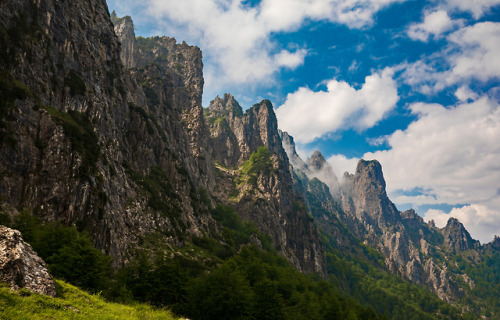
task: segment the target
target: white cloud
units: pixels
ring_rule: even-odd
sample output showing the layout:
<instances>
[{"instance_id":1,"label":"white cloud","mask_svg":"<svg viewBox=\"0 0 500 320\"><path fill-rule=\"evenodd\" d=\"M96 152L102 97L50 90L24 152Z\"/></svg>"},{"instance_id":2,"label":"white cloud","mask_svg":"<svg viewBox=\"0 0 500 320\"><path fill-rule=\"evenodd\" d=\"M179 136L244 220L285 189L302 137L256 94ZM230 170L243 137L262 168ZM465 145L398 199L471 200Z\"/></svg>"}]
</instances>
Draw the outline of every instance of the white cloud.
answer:
<instances>
[{"instance_id":1,"label":"white cloud","mask_svg":"<svg viewBox=\"0 0 500 320\"><path fill-rule=\"evenodd\" d=\"M303 64L305 57L307 53L307 50L302 49L292 53L289 51L283 50L278 54L274 57L275 62L277 65L293 69Z\"/></svg>"},{"instance_id":2,"label":"white cloud","mask_svg":"<svg viewBox=\"0 0 500 320\"><path fill-rule=\"evenodd\" d=\"M117 3L121 12L141 12L139 19L148 19L155 21L157 33L169 35L201 47L204 55L206 82L205 91L211 93L220 90L238 89L243 84L250 88L272 83L274 76L284 68L293 69L303 64L307 53L307 47L290 50L283 47L291 44L282 45L271 40L273 34L298 30L307 21L326 21L343 24L351 28L363 28L372 24L375 13L393 3L407 0L263 0L255 6L246 6L242 0L185 0L179 1L147 0L140 5L124 0L124 3Z\"/></svg>"},{"instance_id":3,"label":"white cloud","mask_svg":"<svg viewBox=\"0 0 500 320\"><path fill-rule=\"evenodd\" d=\"M334 172L339 179L340 182L345 172L352 173L354 173L357 165L360 159L356 158L347 158L346 156L339 154L338 154L330 156L327 160L328 162L332 167Z\"/></svg>"},{"instance_id":4,"label":"white cloud","mask_svg":"<svg viewBox=\"0 0 500 320\"><path fill-rule=\"evenodd\" d=\"M446 108L437 104L416 103L410 107L412 112L418 116L418 120L410 124L406 130L395 132L386 139L391 149L364 154L364 159L378 159L383 166L389 194L396 204L412 204L416 206L427 204L448 204L452 205L469 203L468 211L462 208L460 212L464 215L474 211L479 216L500 221L500 145L498 141L500 134L500 105L484 96L476 101ZM463 218L461 220L469 231L477 238L481 237L480 233L473 231L476 227L474 223L484 223ZM400 190L412 190L416 188L426 190L425 194L414 196L402 196ZM458 213L457 208L454 213Z\"/></svg>"},{"instance_id":5,"label":"white cloud","mask_svg":"<svg viewBox=\"0 0 500 320\"><path fill-rule=\"evenodd\" d=\"M292 135L298 143L306 143L342 128L354 128L358 130L362 130L372 127L394 108L399 98L395 82L393 78L394 72L390 67L366 77L365 82L359 90L342 81L331 80L326 83L328 91L320 91L316 92L304 87L300 88L295 92L288 95L285 102L276 112L279 122L279 127Z\"/></svg>"},{"instance_id":6,"label":"white cloud","mask_svg":"<svg viewBox=\"0 0 500 320\"><path fill-rule=\"evenodd\" d=\"M460 21L452 21L448 15L447 11L441 10L431 12L426 12L423 22L410 25L407 32L409 37L414 40L418 40L426 42L430 36L438 37L444 33L451 30L461 23Z\"/></svg>"},{"instance_id":7,"label":"white cloud","mask_svg":"<svg viewBox=\"0 0 500 320\"><path fill-rule=\"evenodd\" d=\"M473 91L467 86L462 86L456 90L455 95L459 100L463 102L467 102L469 100L475 100L479 97L478 94Z\"/></svg>"},{"instance_id":8,"label":"white cloud","mask_svg":"<svg viewBox=\"0 0 500 320\"><path fill-rule=\"evenodd\" d=\"M444 6L449 9L452 9L469 12L471 13L473 17L477 19L481 17L491 9L491 8L500 4L500 0L446 0Z\"/></svg>"},{"instance_id":9,"label":"white cloud","mask_svg":"<svg viewBox=\"0 0 500 320\"><path fill-rule=\"evenodd\" d=\"M434 220L437 227L442 228L446 225L449 218L453 217L459 220L466 228L473 238L478 240L482 243L491 242L494 238L495 235L500 235L500 226L499 211L492 210L486 206L480 205L470 205L460 208L453 208L450 213L446 213L440 210L430 209L424 215L424 220L427 221Z\"/></svg>"},{"instance_id":10,"label":"white cloud","mask_svg":"<svg viewBox=\"0 0 500 320\"><path fill-rule=\"evenodd\" d=\"M492 78L500 78L500 57L498 54L500 51L500 23L490 22L482 22L462 29L450 35L449 40L457 47L461 49L461 53L450 56L450 60L452 67L452 73L451 77L460 79L467 78L475 78L482 81L486 81Z\"/></svg>"},{"instance_id":11,"label":"white cloud","mask_svg":"<svg viewBox=\"0 0 500 320\"><path fill-rule=\"evenodd\" d=\"M500 52L500 23L496 22L483 22L462 28L452 33L447 36L448 44L442 52L434 54L428 57L410 64L402 64L396 68L404 70L402 77L405 82L424 94L429 94L437 92L447 87L458 84L462 86L474 80L478 80L484 82L494 79L500 79L500 57L497 52Z\"/></svg>"}]
</instances>

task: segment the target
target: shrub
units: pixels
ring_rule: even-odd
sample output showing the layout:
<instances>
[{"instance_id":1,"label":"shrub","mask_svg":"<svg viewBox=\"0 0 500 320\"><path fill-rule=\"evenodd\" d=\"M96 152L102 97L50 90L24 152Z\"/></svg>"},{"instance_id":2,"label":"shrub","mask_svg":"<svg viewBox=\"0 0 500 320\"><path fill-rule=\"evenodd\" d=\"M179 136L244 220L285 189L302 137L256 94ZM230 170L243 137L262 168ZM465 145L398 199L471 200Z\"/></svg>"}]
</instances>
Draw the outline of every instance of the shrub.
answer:
<instances>
[{"instance_id":1,"label":"shrub","mask_svg":"<svg viewBox=\"0 0 500 320\"><path fill-rule=\"evenodd\" d=\"M95 292L107 289L112 272L110 258L97 249L93 248L92 244L87 234L79 232L74 226L70 227L65 226L58 222L53 222L43 223L39 217L32 215L27 211L23 211L14 218L13 228L21 231L24 240L29 243L42 259L47 262L50 272L54 277L63 279L71 283L90 291Z\"/></svg>"},{"instance_id":2,"label":"shrub","mask_svg":"<svg viewBox=\"0 0 500 320\"><path fill-rule=\"evenodd\" d=\"M258 175L263 174L267 175L271 174L274 170L273 164L271 158L271 154L269 150L265 146L261 146L255 152L251 154L250 158L242 165L240 173L240 183L246 182L255 187L256 187Z\"/></svg>"}]
</instances>

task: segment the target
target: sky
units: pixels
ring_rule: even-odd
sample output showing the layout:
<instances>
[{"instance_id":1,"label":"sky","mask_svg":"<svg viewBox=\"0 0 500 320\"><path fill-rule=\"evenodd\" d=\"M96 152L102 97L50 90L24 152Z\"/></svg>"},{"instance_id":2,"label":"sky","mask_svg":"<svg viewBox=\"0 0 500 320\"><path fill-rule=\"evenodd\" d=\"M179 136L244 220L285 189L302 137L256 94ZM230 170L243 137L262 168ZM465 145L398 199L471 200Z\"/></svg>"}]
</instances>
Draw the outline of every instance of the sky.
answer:
<instances>
[{"instance_id":1,"label":"sky","mask_svg":"<svg viewBox=\"0 0 500 320\"><path fill-rule=\"evenodd\" d=\"M500 234L500 0L188 0L108 0L108 6L120 16L131 15L139 36L165 35L200 47L203 53L205 83L203 101L204 108L218 95L232 93L245 109L267 98L274 104L280 128L294 137L300 155L305 159L315 150L321 150L340 178L346 170L353 173L359 159L377 159L382 165L389 196L400 210L413 208L427 221L433 219L438 227L444 227L449 217L457 217L474 237L484 243Z\"/></svg>"}]
</instances>

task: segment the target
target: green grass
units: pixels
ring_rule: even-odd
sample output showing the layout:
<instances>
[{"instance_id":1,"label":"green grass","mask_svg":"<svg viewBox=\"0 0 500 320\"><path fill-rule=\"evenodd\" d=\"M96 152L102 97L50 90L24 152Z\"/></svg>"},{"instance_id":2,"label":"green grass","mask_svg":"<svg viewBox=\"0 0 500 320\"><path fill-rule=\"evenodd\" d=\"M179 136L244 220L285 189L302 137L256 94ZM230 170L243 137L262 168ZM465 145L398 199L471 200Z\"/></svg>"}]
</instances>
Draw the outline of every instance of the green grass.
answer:
<instances>
[{"instance_id":1,"label":"green grass","mask_svg":"<svg viewBox=\"0 0 500 320\"><path fill-rule=\"evenodd\" d=\"M11 291L7 286L0 287L0 318L5 320L12 319L168 319L180 319L172 314L169 310L163 309L157 309L145 304L140 304L126 305L108 302L98 295L92 295L85 292L76 287L59 280L55 280L58 293L58 297L52 297L31 293L24 289L17 292Z\"/></svg>"},{"instance_id":2,"label":"green grass","mask_svg":"<svg viewBox=\"0 0 500 320\"><path fill-rule=\"evenodd\" d=\"M273 164L271 158L271 154L269 150L264 146L260 146L255 152L251 154L250 158L243 164L240 170L239 184L247 183L255 188L257 185L257 179L260 174L271 175L274 171Z\"/></svg>"}]
</instances>

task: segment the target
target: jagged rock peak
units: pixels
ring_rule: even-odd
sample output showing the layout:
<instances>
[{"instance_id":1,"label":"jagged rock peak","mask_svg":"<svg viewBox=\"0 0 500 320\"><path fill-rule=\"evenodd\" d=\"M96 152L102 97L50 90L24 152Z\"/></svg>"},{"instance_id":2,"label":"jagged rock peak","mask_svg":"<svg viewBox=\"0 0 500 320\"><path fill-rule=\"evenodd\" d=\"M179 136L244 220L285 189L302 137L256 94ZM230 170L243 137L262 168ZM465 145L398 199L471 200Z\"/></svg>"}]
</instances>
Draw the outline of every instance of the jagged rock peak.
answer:
<instances>
[{"instance_id":1,"label":"jagged rock peak","mask_svg":"<svg viewBox=\"0 0 500 320\"><path fill-rule=\"evenodd\" d=\"M213 100L211 102L208 108L210 112L215 113L222 115L226 115L231 114L234 116L243 116L243 110L241 106L231 94L225 93L222 99L218 96Z\"/></svg>"},{"instance_id":2,"label":"jagged rock peak","mask_svg":"<svg viewBox=\"0 0 500 320\"><path fill-rule=\"evenodd\" d=\"M362 179L366 179L380 186L385 189L386 185L382 170L381 164L376 160L367 161L362 159L358 162L355 174L355 179L358 180Z\"/></svg>"},{"instance_id":3,"label":"jagged rock peak","mask_svg":"<svg viewBox=\"0 0 500 320\"><path fill-rule=\"evenodd\" d=\"M264 100L259 103L254 105L246 111L245 115L249 117L249 121L248 124L254 128L247 133L254 136L250 138L250 145L255 145L250 150L256 150L255 146L264 145L272 152L278 154L285 153L278 132L278 124L277 119L272 103L268 100ZM259 135L252 134L252 131ZM287 166L288 164L288 158L287 160Z\"/></svg>"},{"instance_id":4,"label":"jagged rock peak","mask_svg":"<svg viewBox=\"0 0 500 320\"><path fill-rule=\"evenodd\" d=\"M419 216L414 210L415 209L410 209L401 213L401 217L406 220L414 221L419 223L423 224L425 223L422 217Z\"/></svg>"},{"instance_id":5,"label":"jagged rock peak","mask_svg":"<svg viewBox=\"0 0 500 320\"><path fill-rule=\"evenodd\" d=\"M294 140L295 139L291 136L289 134L287 131L278 130L278 132L283 143L290 146L291 150L296 153L296 148Z\"/></svg>"},{"instance_id":6,"label":"jagged rock peak","mask_svg":"<svg viewBox=\"0 0 500 320\"><path fill-rule=\"evenodd\" d=\"M386 186L382 171L382 168L379 162L375 160L371 161L360 160L357 166L352 185L352 194L349 190L349 183L343 182L344 195L351 195L354 207L346 204L345 210L356 216L359 221L380 229L385 230L389 224L394 225L401 219L400 214L396 207L389 199L386 192L385 187Z\"/></svg>"},{"instance_id":7,"label":"jagged rock peak","mask_svg":"<svg viewBox=\"0 0 500 320\"><path fill-rule=\"evenodd\" d=\"M114 10L111 14L111 20L113 23L115 32L121 44L121 50L120 57L123 63L126 68L132 68L136 66L137 58L136 45L135 32L135 28L132 20L130 16L126 16L121 18L117 17L117 16Z\"/></svg>"},{"instance_id":8,"label":"jagged rock peak","mask_svg":"<svg viewBox=\"0 0 500 320\"><path fill-rule=\"evenodd\" d=\"M322 169L326 162L325 158L319 150L315 150L309 159L307 159L307 163L308 165L312 170L317 171Z\"/></svg>"},{"instance_id":9,"label":"jagged rock peak","mask_svg":"<svg viewBox=\"0 0 500 320\"><path fill-rule=\"evenodd\" d=\"M447 224L442 230L444 238L444 245L448 250L452 252L457 252L472 249L478 246L478 241L472 239L469 233L458 219L454 218L450 218L447 223Z\"/></svg>"},{"instance_id":10,"label":"jagged rock peak","mask_svg":"<svg viewBox=\"0 0 500 320\"><path fill-rule=\"evenodd\" d=\"M263 114L267 114L269 117L271 121L272 119L275 124L276 122L276 131L278 130L277 127L277 118L272 104L271 101L267 100L263 100L259 103L253 105L247 112L254 110L259 113L262 114L262 112L264 112Z\"/></svg>"},{"instance_id":11,"label":"jagged rock peak","mask_svg":"<svg viewBox=\"0 0 500 320\"><path fill-rule=\"evenodd\" d=\"M340 189L340 185L338 179L333 170L330 164L326 161L324 157L320 151L316 150L306 162L309 170L306 173L310 179L315 177L325 183L329 188L332 195L335 199L340 199L341 195Z\"/></svg>"},{"instance_id":12,"label":"jagged rock peak","mask_svg":"<svg viewBox=\"0 0 500 320\"><path fill-rule=\"evenodd\" d=\"M31 247L23 241L21 234L18 230L11 229L4 226L0 226L0 279L8 283L13 290L17 290L21 288L25 288L32 292L53 296L56 296L55 285L52 277L49 273L45 263L35 252Z\"/></svg>"},{"instance_id":13,"label":"jagged rock peak","mask_svg":"<svg viewBox=\"0 0 500 320\"><path fill-rule=\"evenodd\" d=\"M279 135L282 141L282 145L292 165L295 169L303 170L307 170L306 168L307 166L305 162L299 156L296 151L296 147L295 145L294 138L287 133L289 132L278 130Z\"/></svg>"}]
</instances>

